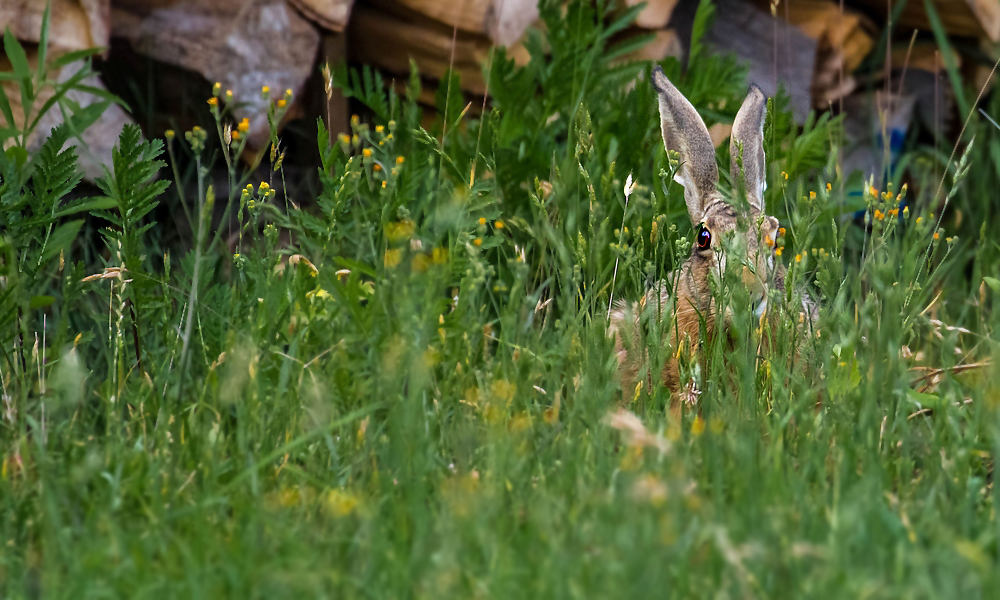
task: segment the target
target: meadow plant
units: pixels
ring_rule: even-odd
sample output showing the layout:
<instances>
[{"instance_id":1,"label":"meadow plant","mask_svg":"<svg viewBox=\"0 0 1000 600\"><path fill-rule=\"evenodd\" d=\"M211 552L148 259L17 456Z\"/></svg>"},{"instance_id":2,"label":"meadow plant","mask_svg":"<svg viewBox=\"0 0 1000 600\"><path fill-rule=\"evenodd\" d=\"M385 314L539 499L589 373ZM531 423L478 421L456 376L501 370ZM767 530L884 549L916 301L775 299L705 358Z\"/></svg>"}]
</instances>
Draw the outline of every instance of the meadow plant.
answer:
<instances>
[{"instance_id":1,"label":"meadow plant","mask_svg":"<svg viewBox=\"0 0 1000 600\"><path fill-rule=\"evenodd\" d=\"M686 259L695 234L660 135L650 64L622 60L641 42L615 42L638 11L585 2L543 2L545 30L528 33L529 64L519 67L498 48L486 68L492 101L479 108L462 100L454 74L443 79L434 121L423 119L416 70L401 96L371 69L324 68L327 88L339 87L364 110L342 133L317 122L319 196L301 198L286 177L278 126L291 98L270 90L268 148L246 161L247 124L234 118L221 85L208 100L214 123L166 138L167 157L196 160L196 190L166 183L161 143L126 128L95 199L64 200L81 182L67 138L94 116L74 116L33 155L22 149L21 131L1 130L0 236L0 589L7 596L172 596L571 597L590 596L892 597L983 596L997 587L997 522L992 480L1000 402L996 365L997 248L991 237L1000 132L982 126L946 176L947 209L923 188L909 191L897 181L852 197L834 162L837 119L814 118L797 130L782 95L768 102L766 209L779 220L776 255L788 268L787 295L768 302L788 317L763 326L725 278L713 293L733 309L733 335L677 349L645 337L651 356L677 353L683 369L703 369L681 415L672 415L664 386L620 390L606 317L612 297L636 297ZM700 42L713 8L701 2L687 70L671 58L659 64L708 124L731 122L744 92L744 71L733 58L710 55ZM183 206L195 231L187 247L160 248L152 235L157 202ZM801 333L792 289L809 287L822 306L816 332ZM236 250L225 244L215 204L235 226ZM208 170L221 157L227 185L209 184ZM105 224L101 238L78 235L87 219ZM15 62L14 78L28 91L33 77ZM719 172L729 173L729 152L722 146ZM248 180L264 163L270 174L265 181ZM862 207L862 224L841 216Z\"/></svg>"}]
</instances>

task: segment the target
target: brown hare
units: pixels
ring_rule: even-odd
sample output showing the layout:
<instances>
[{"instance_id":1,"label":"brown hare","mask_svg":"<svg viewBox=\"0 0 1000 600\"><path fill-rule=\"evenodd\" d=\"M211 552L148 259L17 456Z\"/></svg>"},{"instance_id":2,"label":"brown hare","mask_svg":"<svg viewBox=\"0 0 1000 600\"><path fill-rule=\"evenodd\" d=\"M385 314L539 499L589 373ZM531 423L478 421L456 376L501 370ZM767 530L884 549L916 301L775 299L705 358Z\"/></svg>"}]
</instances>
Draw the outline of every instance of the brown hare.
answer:
<instances>
[{"instance_id":1,"label":"brown hare","mask_svg":"<svg viewBox=\"0 0 1000 600\"><path fill-rule=\"evenodd\" d=\"M657 379L652 367L642 382L638 380L647 360L640 333L649 319L660 320L662 333L671 351L662 368L659 381L677 395L682 385L678 364L678 347L698 348L702 320L709 338L728 325L728 315L718 316L711 281L726 272L727 260L745 287L757 317L765 315L769 288L784 291L785 272L774 256L779 223L764 212L765 168L763 129L766 112L766 97L757 87L752 87L736 116L731 136L731 172L734 186L744 188L748 206L741 210L726 200L717 189L719 176L713 144L705 124L693 106L657 67L652 73L652 83L657 93L663 141L668 151L676 151L680 159L674 179L683 186L686 205L692 222L699 230L689 258L674 272L654 286L638 302L618 301L610 314L609 333L613 335L623 393L627 399L641 382L647 390ZM805 294L802 299L802 321L811 325L816 315L816 304ZM687 399L691 402L693 389L688 387Z\"/></svg>"}]
</instances>

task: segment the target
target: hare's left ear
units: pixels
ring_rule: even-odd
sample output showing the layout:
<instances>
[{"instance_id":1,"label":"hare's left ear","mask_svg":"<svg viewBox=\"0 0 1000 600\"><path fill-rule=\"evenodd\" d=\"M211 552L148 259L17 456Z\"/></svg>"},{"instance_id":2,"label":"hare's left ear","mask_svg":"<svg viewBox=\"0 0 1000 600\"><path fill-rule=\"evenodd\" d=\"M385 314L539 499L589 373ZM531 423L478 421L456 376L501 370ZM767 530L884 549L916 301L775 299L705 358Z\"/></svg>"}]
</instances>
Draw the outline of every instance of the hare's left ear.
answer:
<instances>
[{"instance_id":1,"label":"hare's left ear","mask_svg":"<svg viewBox=\"0 0 1000 600\"><path fill-rule=\"evenodd\" d=\"M766 97L757 86L751 86L750 92L736 115L731 136L730 150L731 164L730 169L734 187L742 177L745 186L747 199L751 206L761 212L764 211L763 194L766 188L765 165L765 157L763 145L763 130L766 113ZM742 173L740 166L742 162Z\"/></svg>"}]
</instances>

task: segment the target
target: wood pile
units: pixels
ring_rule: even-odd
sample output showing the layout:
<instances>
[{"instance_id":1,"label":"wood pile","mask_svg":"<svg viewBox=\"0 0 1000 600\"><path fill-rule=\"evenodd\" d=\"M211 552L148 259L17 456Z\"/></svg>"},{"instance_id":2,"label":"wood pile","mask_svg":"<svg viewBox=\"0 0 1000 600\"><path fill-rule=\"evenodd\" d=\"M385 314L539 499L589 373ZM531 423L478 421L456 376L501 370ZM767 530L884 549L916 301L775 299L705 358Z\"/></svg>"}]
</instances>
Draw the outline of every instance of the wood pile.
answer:
<instances>
[{"instance_id":1,"label":"wood pile","mask_svg":"<svg viewBox=\"0 0 1000 600\"><path fill-rule=\"evenodd\" d=\"M266 100L260 89L266 85L279 94L292 89L294 99L289 118L318 112L300 101L305 91L320 97L322 86L314 85L321 62L342 60L370 65L383 72L387 81L405 81L412 59L425 79L428 98L450 66L460 75L463 91L472 97L488 93L483 67L494 47L502 44L519 63L529 58L520 43L526 29L538 21L538 0L52 0L51 53L55 55L87 47L127 48L143 58L175 69L175 78L158 78L150 89L170 101L157 103L157 111L177 110L177 89L199 90L198 102L205 100L214 81L232 91L236 118L251 121L250 148L260 150L266 145ZM809 110L838 106L860 86L885 77L898 77L905 62L915 87L904 92L925 95L928 81L935 82L943 68L927 7L936 14L946 34L967 39L959 46L979 53L977 60L966 56L966 73L984 79L979 61L984 53L975 45L1000 42L1000 2L996 0L909 0L892 28L890 61L870 61L880 30L886 28L887 0L716 0L715 19L705 41L719 52L732 52L749 67L750 79L770 94L782 85L790 95L796 120L803 121ZM648 0L626 35L652 34L653 41L629 59L658 60L670 55L684 60L698 0ZM46 0L8 0L0 2L0 28L8 28L35 53ZM123 110L111 110L95 130L88 174L109 156L117 130L130 118ZM350 106L341 98L333 120L346 124ZM915 29L923 33L911 50L908 44ZM637 6L641 0L621 0L624 6ZM94 100L84 95L73 99L84 104ZM926 113L917 97L916 113ZM162 135L162 128L147 135Z\"/></svg>"}]
</instances>

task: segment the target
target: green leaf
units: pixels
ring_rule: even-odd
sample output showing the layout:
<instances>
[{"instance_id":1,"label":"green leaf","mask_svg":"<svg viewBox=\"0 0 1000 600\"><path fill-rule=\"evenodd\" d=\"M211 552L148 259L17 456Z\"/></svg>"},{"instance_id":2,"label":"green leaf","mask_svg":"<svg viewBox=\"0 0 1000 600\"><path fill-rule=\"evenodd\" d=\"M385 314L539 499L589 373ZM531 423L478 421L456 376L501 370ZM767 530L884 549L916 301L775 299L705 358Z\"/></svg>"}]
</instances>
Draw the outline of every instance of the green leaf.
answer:
<instances>
[{"instance_id":1,"label":"green leaf","mask_svg":"<svg viewBox=\"0 0 1000 600\"><path fill-rule=\"evenodd\" d=\"M1000 280L992 277L984 276L983 279L985 283L989 286L994 293L1000 293Z\"/></svg>"},{"instance_id":2,"label":"green leaf","mask_svg":"<svg viewBox=\"0 0 1000 600\"><path fill-rule=\"evenodd\" d=\"M10 128L14 128L14 124L15 122L10 103L6 93L1 85L0 88L0 109Z\"/></svg>"},{"instance_id":3,"label":"green leaf","mask_svg":"<svg viewBox=\"0 0 1000 600\"><path fill-rule=\"evenodd\" d=\"M33 310L41 308L45 308L51 306L54 302L55 298L52 296L33 296L30 300L29 304L29 308Z\"/></svg>"},{"instance_id":4,"label":"green leaf","mask_svg":"<svg viewBox=\"0 0 1000 600\"><path fill-rule=\"evenodd\" d=\"M9 27L6 27L4 35L4 46L7 56L13 67L15 76L19 79L30 78L30 72L29 65L26 54L23 48L11 31Z\"/></svg>"},{"instance_id":5,"label":"green leaf","mask_svg":"<svg viewBox=\"0 0 1000 600\"><path fill-rule=\"evenodd\" d=\"M28 133L34 130L44 115L72 89L76 83L83 80L91 74L89 69L81 69L69 79L63 83L54 87L53 93L40 108L37 114L27 130Z\"/></svg>"},{"instance_id":6,"label":"green leaf","mask_svg":"<svg viewBox=\"0 0 1000 600\"><path fill-rule=\"evenodd\" d=\"M924 408L936 409L942 407L942 400L938 395L919 392L915 390L909 389L907 392L907 399L919 407Z\"/></svg>"},{"instance_id":7,"label":"green leaf","mask_svg":"<svg viewBox=\"0 0 1000 600\"><path fill-rule=\"evenodd\" d=\"M74 90L90 94L121 106L128 112L132 112L127 103L118 96L105 89L82 84L74 86Z\"/></svg>"},{"instance_id":8,"label":"green leaf","mask_svg":"<svg viewBox=\"0 0 1000 600\"><path fill-rule=\"evenodd\" d=\"M87 211L102 210L110 209L116 207L116 202L111 198L107 196L97 196L82 201L54 214L55 219Z\"/></svg>"},{"instance_id":9,"label":"green leaf","mask_svg":"<svg viewBox=\"0 0 1000 600\"><path fill-rule=\"evenodd\" d=\"M82 219L67 222L57 227L49 237L45 246L45 249L39 260L39 265L43 264L71 245L75 239L84 222Z\"/></svg>"},{"instance_id":10,"label":"green leaf","mask_svg":"<svg viewBox=\"0 0 1000 600\"><path fill-rule=\"evenodd\" d=\"M89 48L64 54L53 60L49 66L50 69L55 70L62 68L64 66L97 54L103 51L103 48L97 47L93 48Z\"/></svg>"},{"instance_id":11,"label":"green leaf","mask_svg":"<svg viewBox=\"0 0 1000 600\"><path fill-rule=\"evenodd\" d=\"M28 160L28 154L26 150L18 146L12 146L5 151L8 158L16 163L18 167L22 167Z\"/></svg>"},{"instance_id":12,"label":"green leaf","mask_svg":"<svg viewBox=\"0 0 1000 600\"><path fill-rule=\"evenodd\" d=\"M43 14L38 47L38 55L37 78L39 82L44 81L46 72L47 49L50 24L50 20L51 2L47 2Z\"/></svg>"},{"instance_id":13,"label":"green leaf","mask_svg":"<svg viewBox=\"0 0 1000 600\"><path fill-rule=\"evenodd\" d=\"M4 47L8 58L11 62L15 75L19 81L22 99L22 109L27 113L34 100L33 88L31 81L31 75L25 51L8 27L5 31L4 38Z\"/></svg>"},{"instance_id":14,"label":"green leaf","mask_svg":"<svg viewBox=\"0 0 1000 600\"><path fill-rule=\"evenodd\" d=\"M951 82L960 114L964 115L969 112L969 105L965 93L955 54L936 8L931 0L924 0L924 6L936 41L941 51L941 56L947 73Z\"/></svg>"}]
</instances>

